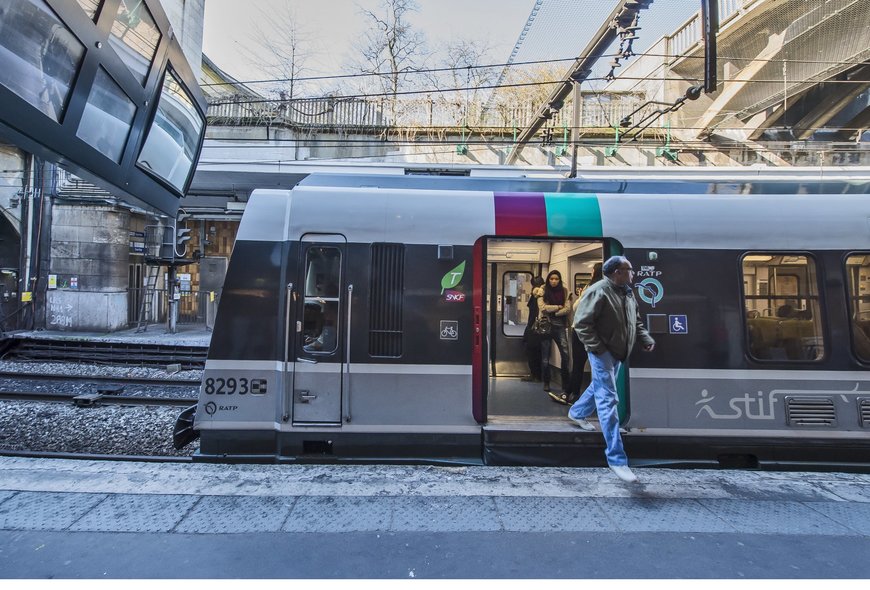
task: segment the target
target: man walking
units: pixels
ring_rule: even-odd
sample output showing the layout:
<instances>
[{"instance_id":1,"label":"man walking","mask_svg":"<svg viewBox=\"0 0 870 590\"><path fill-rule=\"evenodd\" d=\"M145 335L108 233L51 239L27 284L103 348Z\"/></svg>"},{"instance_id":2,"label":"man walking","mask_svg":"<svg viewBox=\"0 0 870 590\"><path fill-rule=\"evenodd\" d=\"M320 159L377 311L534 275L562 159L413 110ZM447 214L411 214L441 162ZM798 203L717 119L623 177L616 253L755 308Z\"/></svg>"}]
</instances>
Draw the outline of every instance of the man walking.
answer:
<instances>
[{"instance_id":1,"label":"man walking","mask_svg":"<svg viewBox=\"0 0 870 590\"><path fill-rule=\"evenodd\" d=\"M627 482L637 482L637 476L630 470L620 434L617 409L618 399L616 380L622 364L632 351L636 337L640 338L645 351L653 351L655 342L641 322L631 286L634 272L630 261L622 256L613 256L604 263L602 269L605 279L590 286L580 301L574 317L574 329L587 351L592 373L592 382L577 402L572 405L567 417L584 430L591 431L595 428L586 419L597 408L599 422L606 442L606 457L609 466L620 479Z\"/></svg>"}]
</instances>

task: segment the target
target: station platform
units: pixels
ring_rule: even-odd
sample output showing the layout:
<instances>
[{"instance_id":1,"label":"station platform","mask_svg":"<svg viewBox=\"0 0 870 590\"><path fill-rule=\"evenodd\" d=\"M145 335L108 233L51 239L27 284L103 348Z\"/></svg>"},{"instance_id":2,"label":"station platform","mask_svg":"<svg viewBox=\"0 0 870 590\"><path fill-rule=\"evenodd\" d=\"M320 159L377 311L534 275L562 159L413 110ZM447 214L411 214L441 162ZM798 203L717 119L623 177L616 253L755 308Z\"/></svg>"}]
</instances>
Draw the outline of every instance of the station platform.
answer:
<instances>
[{"instance_id":1,"label":"station platform","mask_svg":"<svg viewBox=\"0 0 870 590\"><path fill-rule=\"evenodd\" d=\"M0 457L0 578L458 578L870 578L870 474L701 470L636 468L639 484L624 484L607 469L462 466L173 464Z\"/></svg>"},{"instance_id":2,"label":"station platform","mask_svg":"<svg viewBox=\"0 0 870 590\"><path fill-rule=\"evenodd\" d=\"M110 333L100 332L57 331L45 330L18 331L6 333L4 337L12 339L56 341L116 343L149 344L208 347L213 333L202 324L179 324L175 333L170 333L166 324L150 324L146 330L140 332L133 328Z\"/></svg>"}]
</instances>

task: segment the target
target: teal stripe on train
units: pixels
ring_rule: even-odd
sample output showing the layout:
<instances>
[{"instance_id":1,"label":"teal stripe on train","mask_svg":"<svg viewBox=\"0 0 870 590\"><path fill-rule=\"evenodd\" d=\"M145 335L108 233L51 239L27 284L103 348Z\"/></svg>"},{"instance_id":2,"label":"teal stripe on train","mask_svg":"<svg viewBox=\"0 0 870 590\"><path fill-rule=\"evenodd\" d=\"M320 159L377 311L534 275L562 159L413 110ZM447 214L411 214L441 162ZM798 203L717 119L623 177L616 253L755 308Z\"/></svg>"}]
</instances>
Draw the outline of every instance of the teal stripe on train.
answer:
<instances>
[{"instance_id":1,"label":"teal stripe on train","mask_svg":"<svg viewBox=\"0 0 870 590\"><path fill-rule=\"evenodd\" d=\"M549 193L544 194L546 209L548 235L552 237L559 237L564 236L597 238L602 237L602 223L600 209L597 194L571 193L554 194Z\"/></svg>"}]
</instances>

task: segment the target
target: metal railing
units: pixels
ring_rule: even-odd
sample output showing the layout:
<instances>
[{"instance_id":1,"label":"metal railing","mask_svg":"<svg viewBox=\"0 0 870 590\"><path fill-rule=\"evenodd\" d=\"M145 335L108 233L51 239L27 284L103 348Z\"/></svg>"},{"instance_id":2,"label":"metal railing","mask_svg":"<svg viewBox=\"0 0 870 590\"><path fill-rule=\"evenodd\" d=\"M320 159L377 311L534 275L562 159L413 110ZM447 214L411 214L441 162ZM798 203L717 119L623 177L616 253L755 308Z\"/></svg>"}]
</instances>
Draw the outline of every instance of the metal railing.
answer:
<instances>
[{"instance_id":1,"label":"metal railing","mask_svg":"<svg viewBox=\"0 0 870 590\"><path fill-rule=\"evenodd\" d=\"M225 102L209 106L208 113L210 125L283 125L300 129L319 129L368 130L392 127L473 129L484 128L510 133L516 127L523 128L535 115L539 105L533 101L500 105L487 109L485 100L467 102L460 100L420 98L398 100L393 107L383 100L372 101L358 100L346 102L323 99L314 100L306 99L249 103L241 99L236 102ZM585 93L581 107L581 128L609 128L638 107L645 99L640 93ZM560 128L571 124L573 108L569 103L552 117L549 127ZM324 110L330 105L335 107L329 111Z\"/></svg>"},{"instance_id":2,"label":"metal railing","mask_svg":"<svg viewBox=\"0 0 870 590\"><path fill-rule=\"evenodd\" d=\"M317 129L343 127L363 127L368 128L388 125L384 101L375 101L356 99L319 98L313 99L273 100L252 101L249 97L222 98L207 107L207 116L210 124L251 124L255 125L274 124Z\"/></svg>"},{"instance_id":3,"label":"metal railing","mask_svg":"<svg viewBox=\"0 0 870 590\"><path fill-rule=\"evenodd\" d=\"M671 35L667 36L669 40L670 56L677 57L682 55L702 40L702 31L701 14L697 13ZM758 0L718 0L718 11L720 27L742 10Z\"/></svg>"},{"instance_id":4,"label":"metal railing","mask_svg":"<svg viewBox=\"0 0 870 590\"><path fill-rule=\"evenodd\" d=\"M219 300L220 292L200 291L183 291L179 293L177 324L200 324L208 328L213 326ZM170 293L167 289L152 289L140 288L128 290L128 301L138 302L142 297L151 298L152 304L145 312L149 317L144 318L146 324L160 324L168 321ZM131 324L135 324L138 318L131 318Z\"/></svg>"}]
</instances>

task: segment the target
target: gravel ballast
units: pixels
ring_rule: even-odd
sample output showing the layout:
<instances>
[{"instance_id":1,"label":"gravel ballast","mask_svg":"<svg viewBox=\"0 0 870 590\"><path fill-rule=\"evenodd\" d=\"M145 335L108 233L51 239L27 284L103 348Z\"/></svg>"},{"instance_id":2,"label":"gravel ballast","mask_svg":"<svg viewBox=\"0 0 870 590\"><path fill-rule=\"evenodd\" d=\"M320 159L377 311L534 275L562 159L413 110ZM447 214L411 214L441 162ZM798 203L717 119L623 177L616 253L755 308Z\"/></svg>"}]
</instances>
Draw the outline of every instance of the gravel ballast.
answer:
<instances>
[{"instance_id":1,"label":"gravel ballast","mask_svg":"<svg viewBox=\"0 0 870 590\"><path fill-rule=\"evenodd\" d=\"M149 406L103 406L80 408L68 403L57 403L18 401L2 401L0 405L0 449L10 451L86 453L118 455L159 456L190 456L198 449L198 440L179 451L174 449L172 442L173 427L182 408Z\"/></svg>"}]
</instances>

